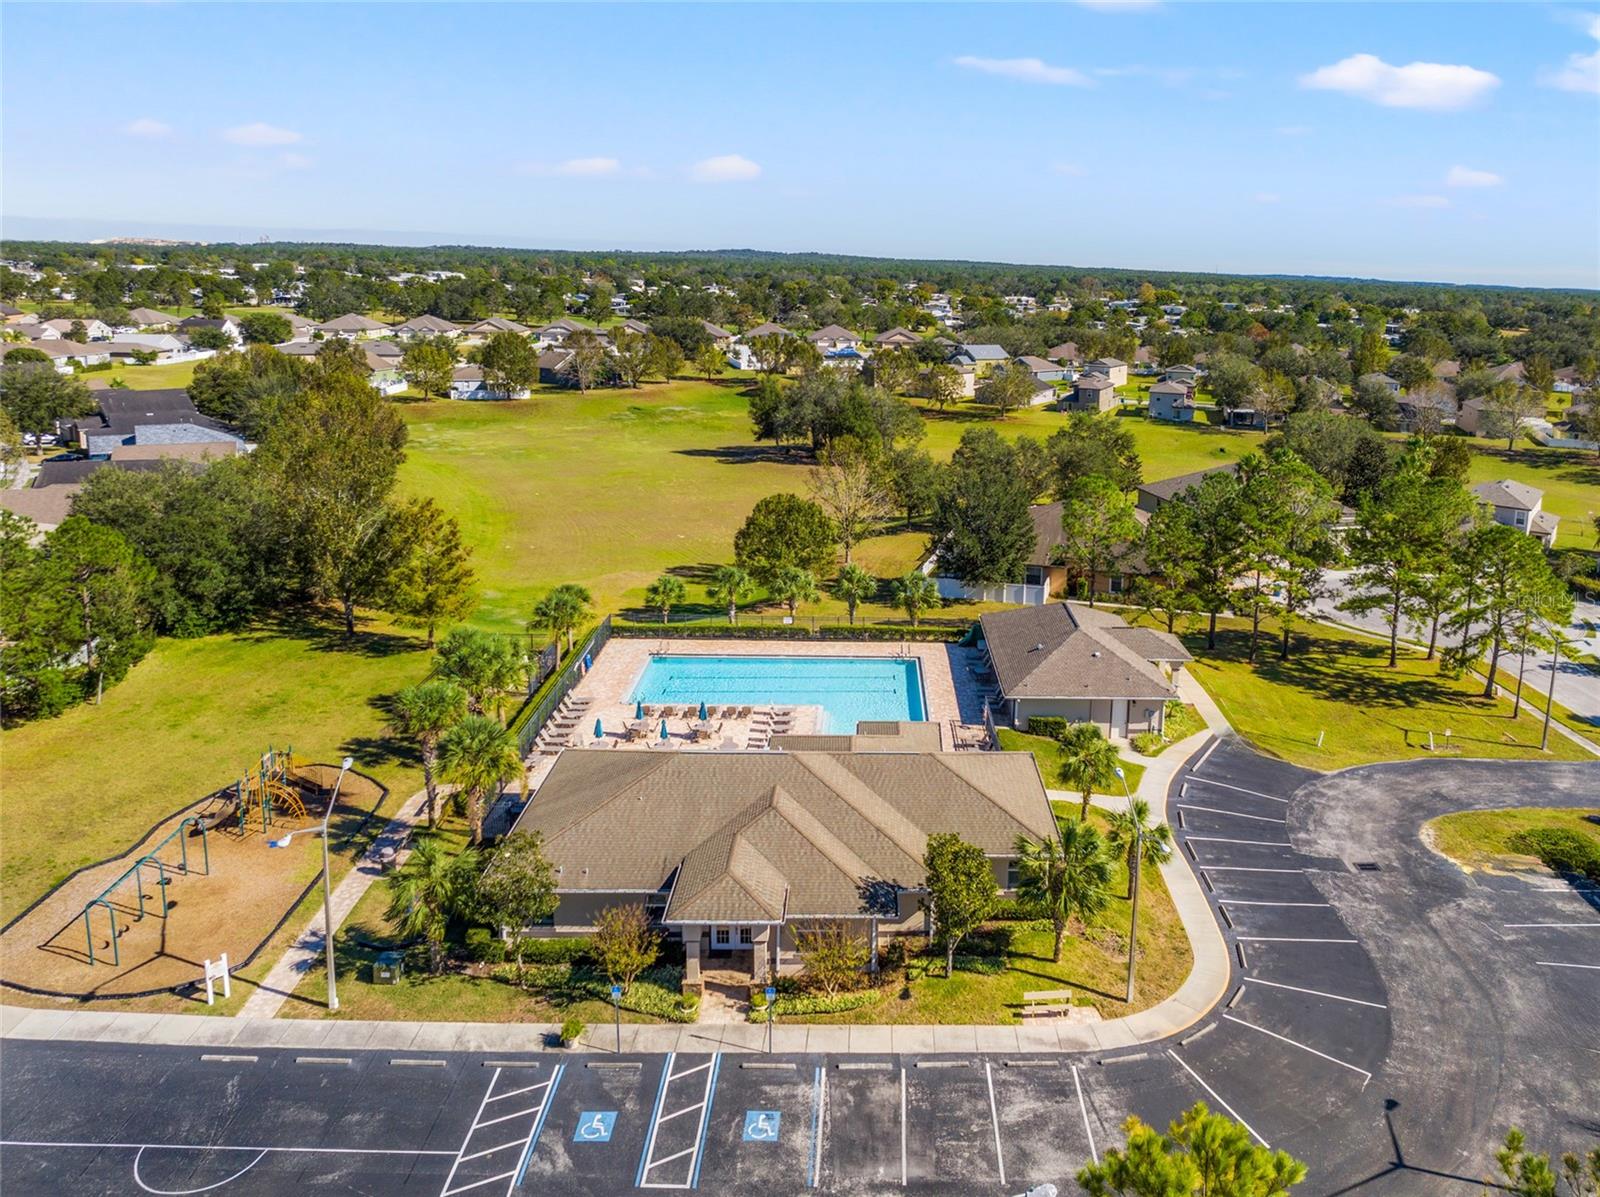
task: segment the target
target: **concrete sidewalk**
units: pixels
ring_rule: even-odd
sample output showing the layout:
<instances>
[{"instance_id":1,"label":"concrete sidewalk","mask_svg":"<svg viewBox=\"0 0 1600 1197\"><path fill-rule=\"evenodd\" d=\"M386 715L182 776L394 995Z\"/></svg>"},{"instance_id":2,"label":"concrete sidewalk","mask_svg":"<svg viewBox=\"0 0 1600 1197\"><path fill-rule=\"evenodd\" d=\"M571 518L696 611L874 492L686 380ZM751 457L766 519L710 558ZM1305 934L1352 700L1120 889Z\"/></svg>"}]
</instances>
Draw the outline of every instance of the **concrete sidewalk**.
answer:
<instances>
[{"instance_id":1,"label":"concrete sidewalk","mask_svg":"<svg viewBox=\"0 0 1600 1197\"><path fill-rule=\"evenodd\" d=\"M526 1052L556 1049L557 1024L370 1022L341 1019L277 1019L251 1011L251 1004L276 1011L297 978L296 961L315 960L321 947L321 914L237 1018L0 1007L0 1038L160 1044L229 1049L304 1048L407 1052L488 1051ZM1176 852L1160 871L1193 947L1194 965L1182 986L1162 1003L1127 1017L1086 1023L1044 1022L997 1026L894 1025L890 1026L775 1025L772 1029L774 1051L792 1052L871 1053L1106 1051L1162 1039L1181 1032L1204 1016L1224 994L1230 971L1228 951L1194 875ZM750 1024L630 1025L620 1028L623 1052L759 1051L765 1047L766 1026ZM1163 810L1166 786L1175 772L1210 740L1209 734L1198 734L1170 748L1149 765L1139 793ZM590 1051L616 1051L616 1029L603 1024L590 1027L580 1046ZM341 918L340 898L351 885L350 907L373 878L358 882L359 868L335 892L335 914ZM403 808L414 818L421 816L418 795ZM1117 810L1124 800L1099 798L1095 804Z\"/></svg>"},{"instance_id":2,"label":"concrete sidewalk","mask_svg":"<svg viewBox=\"0 0 1600 1197\"><path fill-rule=\"evenodd\" d=\"M305 974L322 959L324 950L324 914L320 906L287 952L281 957L240 1009L238 1018L268 1020L274 1017ZM385 848L400 848L417 823L425 820L427 795L424 789L407 800L358 862L333 890L331 905L336 930L341 927L358 902L383 872L380 855ZM398 852L397 862L403 861L406 852Z\"/></svg>"}]
</instances>

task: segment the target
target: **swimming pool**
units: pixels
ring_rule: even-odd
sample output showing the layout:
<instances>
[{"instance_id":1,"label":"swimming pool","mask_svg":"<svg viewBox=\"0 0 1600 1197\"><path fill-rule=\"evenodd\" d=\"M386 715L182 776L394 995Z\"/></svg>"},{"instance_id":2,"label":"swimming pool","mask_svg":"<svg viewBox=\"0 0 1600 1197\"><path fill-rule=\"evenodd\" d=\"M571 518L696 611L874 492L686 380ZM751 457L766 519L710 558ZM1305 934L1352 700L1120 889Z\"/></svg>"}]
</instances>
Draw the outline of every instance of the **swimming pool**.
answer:
<instances>
[{"instance_id":1,"label":"swimming pool","mask_svg":"<svg viewBox=\"0 0 1600 1197\"><path fill-rule=\"evenodd\" d=\"M823 709L821 732L853 735L860 720L924 720L926 710L919 664L915 658L864 657L732 657L682 655L654 655L647 664L628 701L653 704L696 703L736 705L817 706Z\"/></svg>"}]
</instances>

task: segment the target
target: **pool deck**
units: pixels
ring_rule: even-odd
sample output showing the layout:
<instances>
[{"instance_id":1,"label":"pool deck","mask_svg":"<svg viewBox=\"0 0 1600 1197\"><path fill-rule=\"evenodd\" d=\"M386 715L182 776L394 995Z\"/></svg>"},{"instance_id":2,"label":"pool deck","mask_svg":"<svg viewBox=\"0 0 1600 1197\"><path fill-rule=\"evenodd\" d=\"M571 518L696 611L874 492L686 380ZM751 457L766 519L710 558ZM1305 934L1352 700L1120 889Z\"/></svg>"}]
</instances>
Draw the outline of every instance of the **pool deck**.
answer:
<instances>
[{"instance_id":1,"label":"pool deck","mask_svg":"<svg viewBox=\"0 0 1600 1197\"><path fill-rule=\"evenodd\" d=\"M975 720L969 702L959 701L956 672L966 673L965 650L941 643L727 640L616 637L610 640L572 693L589 704L573 742L587 746L621 746L624 726L634 720L635 706L628 699L650 658L656 655L818 658L865 657L892 658L916 657L920 665L926 719L939 725L945 748L953 747L952 723ZM667 719L669 738L663 743L653 728L648 743L660 748L731 751L747 749L756 730L756 719L711 718L710 723L719 729L710 741L694 743L689 719ZM800 734L814 732L820 724L821 709L813 706L782 707L793 715L790 731ZM600 742L593 739L594 720L599 719L606 733ZM782 704L756 708L758 713Z\"/></svg>"}]
</instances>

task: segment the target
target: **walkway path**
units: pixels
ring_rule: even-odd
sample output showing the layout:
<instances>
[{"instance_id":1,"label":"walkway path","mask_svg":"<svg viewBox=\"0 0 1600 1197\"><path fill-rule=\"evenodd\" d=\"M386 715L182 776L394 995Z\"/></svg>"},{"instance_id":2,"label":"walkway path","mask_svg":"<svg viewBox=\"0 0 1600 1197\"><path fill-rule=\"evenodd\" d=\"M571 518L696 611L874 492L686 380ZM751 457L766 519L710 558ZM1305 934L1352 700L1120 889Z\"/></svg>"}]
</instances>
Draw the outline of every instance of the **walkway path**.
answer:
<instances>
[{"instance_id":1,"label":"walkway path","mask_svg":"<svg viewBox=\"0 0 1600 1197\"><path fill-rule=\"evenodd\" d=\"M386 848L397 849L396 862L403 861L408 852L399 849L409 836L416 823L425 819L427 795L424 789L408 799L354 867L334 889L331 903L336 929L343 926L345 920L370 887L383 873L381 857ZM324 913L319 907L298 938L273 967L240 1009L237 1018L270 1020L275 1016L301 979L324 955Z\"/></svg>"}]
</instances>

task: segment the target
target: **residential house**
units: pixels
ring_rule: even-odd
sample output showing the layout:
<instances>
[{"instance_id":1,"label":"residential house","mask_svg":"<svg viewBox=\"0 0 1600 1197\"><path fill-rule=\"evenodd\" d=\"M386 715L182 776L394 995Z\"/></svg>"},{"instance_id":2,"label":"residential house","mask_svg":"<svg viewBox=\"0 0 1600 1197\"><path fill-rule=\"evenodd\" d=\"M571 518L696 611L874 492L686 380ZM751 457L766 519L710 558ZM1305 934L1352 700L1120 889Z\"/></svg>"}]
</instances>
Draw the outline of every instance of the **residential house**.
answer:
<instances>
[{"instance_id":1,"label":"residential house","mask_svg":"<svg viewBox=\"0 0 1600 1197\"><path fill-rule=\"evenodd\" d=\"M67 337L49 322L37 321L27 321L14 324L8 326L8 331L19 334L32 342L44 340L63 340Z\"/></svg>"},{"instance_id":2,"label":"residential house","mask_svg":"<svg viewBox=\"0 0 1600 1197\"><path fill-rule=\"evenodd\" d=\"M569 749L561 753L509 834L539 834L556 879L557 909L548 925L531 929L536 936L591 934L602 910L623 903L641 904L663 931L684 944L686 990L699 990L704 963L746 968L755 983L800 969L794 935L811 923L844 921L858 928L875 965L880 935L921 935L927 927L924 855L929 835L948 831L975 845L991 860L997 885L1011 893L1018 884L1017 840L1054 837L1055 823L1037 766L1027 753L936 752L920 724L861 724L858 736L822 739L831 748L846 741L856 750L808 751L812 737L796 737L797 749L742 753Z\"/></svg>"},{"instance_id":3,"label":"residential house","mask_svg":"<svg viewBox=\"0 0 1600 1197\"><path fill-rule=\"evenodd\" d=\"M1559 517L1542 510L1542 490L1514 480L1502 480L1477 484L1471 488L1472 494L1485 509L1490 511L1495 522L1522 530L1535 537L1547 548L1553 547L1557 533Z\"/></svg>"},{"instance_id":4,"label":"residential house","mask_svg":"<svg viewBox=\"0 0 1600 1197\"><path fill-rule=\"evenodd\" d=\"M1136 498L1136 509L1152 515L1163 505L1178 497L1191 488L1199 485L1208 475L1219 472L1237 472L1237 462L1184 474L1153 482L1144 483L1139 487Z\"/></svg>"},{"instance_id":5,"label":"residential house","mask_svg":"<svg viewBox=\"0 0 1600 1197\"><path fill-rule=\"evenodd\" d=\"M1043 587L1046 597L1060 596L1076 581L1072 569L1057 561L1057 550L1063 546L1063 503L1032 504L1028 510L1034 529L1034 540L1024 570L1025 585ZM1146 572L1142 553L1136 544L1126 544L1106 569L1087 582L1092 593L1118 595L1125 591L1128 578ZM1146 513L1135 511L1141 525L1149 520Z\"/></svg>"},{"instance_id":6,"label":"residential house","mask_svg":"<svg viewBox=\"0 0 1600 1197\"><path fill-rule=\"evenodd\" d=\"M778 323L767 321L747 330L739 338L746 343L756 338L768 336L792 336L797 335L789 329Z\"/></svg>"},{"instance_id":7,"label":"residential house","mask_svg":"<svg viewBox=\"0 0 1600 1197\"><path fill-rule=\"evenodd\" d=\"M102 342L91 346L59 338L36 340L27 344L14 344L0 345L0 357L8 357L20 350L36 350L49 358L57 373L67 374L72 372L75 365L87 366L110 362L110 354L106 343Z\"/></svg>"},{"instance_id":8,"label":"residential house","mask_svg":"<svg viewBox=\"0 0 1600 1197\"><path fill-rule=\"evenodd\" d=\"M706 332L711 338L713 343L718 349L727 350L732 344L735 337L734 333L706 320L702 320L701 323Z\"/></svg>"},{"instance_id":9,"label":"residential house","mask_svg":"<svg viewBox=\"0 0 1600 1197\"><path fill-rule=\"evenodd\" d=\"M1505 417L1496 413L1487 397L1476 397L1460 404L1456 417L1456 426L1461 430L1475 437L1488 436L1499 438L1507 435ZM1550 431L1551 425L1543 415L1517 417L1518 429L1525 431Z\"/></svg>"},{"instance_id":10,"label":"residential house","mask_svg":"<svg viewBox=\"0 0 1600 1197\"><path fill-rule=\"evenodd\" d=\"M1162 371L1162 379L1183 383L1192 388L1197 387L1200 374L1198 366L1184 364L1169 366Z\"/></svg>"},{"instance_id":11,"label":"residential house","mask_svg":"<svg viewBox=\"0 0 1600 1197\"><path fill-rule=\"evenodd\" d=\"M451 321L429 314L423 314L407 320L391 329L395 336L406 339L430 338L436 336L445 336L454 337L460 335L461 327Z\"/></svg>"},{"instance_id":12,"label":"residential house","mask_svg":"<svg viewBox=\"0 0 1600 1197\"><path fill-rule=\"evenodd\" d=\"M1398 399L1399 427L1404 432L1432 431L1455 422L1459 408L1454 389L1450 384L1437 381L1414 389Z\"/></svg>"},{"instance_id":13,"label":"residential house","mask_svg":"<svg viewBox=\"0 0 1600 1197\"><path fill-rule=\"evenodd\" d=\"M1525 381L1525 369L1522 361L1514 361L1491 369L1491 375L1496 383L1506 382L1519 384Z\"/></svg>"},{"instance_id":14,"label":"residential house","mask_svg":"<svg viewBox=\"0 0 1600 1197\"><path fill-rule=\"evenodd\" d=\"M879 349L890 348L911 348L918 344L921 339L917 334L903 327L897 326L879 334L873 340L874 346Z\"/></svg>"},{"instance_id":15,"label":"residential house","mask_svg":"<svg viewBox=\"0 0 1600 1197\"><path fill-rule=\"evenodd\" d=\"M980 344L962 343L956 347L951 357L951 363L960 366L971 366L974 370L976 379L981 380L1000 366L1010 361L1010 356L1002 346L991 344Z\"/></svg>"},{"instance_id":16,"label":"residential house","mask_svg":"<svg viewBox=\"0 0 1600 1197\"><path fill-rule=\"evenodd\" d=\"M1081 354L1075 342L1064 342L1048 350L1045 356L1050 360L1059 362L1069 367L1076 367L1082 364Z\"/></svg>"},{"instance_id":17,"label":"residential house","mask_svg":"<svg viewBox=\"0 0 1600 1197\"><path fill-rule=\"evenodd\" d=\"M1069 372L1065 366L1033 355L1026 355L1015 359L1015 363L1029 370L1036 381L1042 383L1050 383L1065 380Z\"/></svg>"},{"instance_id":18,"label":"residential house","mask_svg":"<svg viewBox=\"0 0 1600 1197\"><path fill-rule=\"evenodd\" d=\"M1568 394L1582 394L1586 389L1576 365L1555 370L1553 388L1556 392Z\"/></svg>"},{"instance_id":19,"label":"residential house","mask_svg":"<svg viewBox=\"0 0 1600 1197\"><path fill-rule=\"evenodd\" d=\"M1460 362L1448 359L1435 363L1433 367L1433 374L1436 379L1444 381L1452 381L1460 375L1461 371Z\"/></svg>"},{"instance_id":20,"label":"residential house","mask_svg":"<svg viewBox=\"0 0 1600 1197\"><path fill-rule=\"evenodd\" d=\"M1086 373L1097 373L1109 378L1114 385L1122 386L1127 384L1128 378L1128 369L1127 364L1117 359L1109 358L1100 358L1086 364L1084 368Z\"/></svg>"},{"instance_id":21,"label":"residential house","mask_svg":"<svg viewBox=\"0 0 1600 1197\"><path fill-rule=\"evenodd\" d=\"M219 318L211 318L199 316L192 316L179 321L176 331L189 335L202 328L218 329L228 335L235 346L243 345L243 336L237 321L232 315Z\"/></svg>"},{"instance_id":22,"label":"residential house","mask_svg":"<svg viewBox=\"0 0 1600 1197\"><path fill-rule=\"evenodd\" d=\"M1116 409L1119 404L1114 383L1104 375L1096 373L1087 373L1078 378L1070 395L1062 397L1060 405L1063 411L1098 413Z\"/></svg>"},{"instance_id":23,"label":"residential house","mask_svg":"<svg viewBox=\"0 0 1600 1197\"><path fill-rule=\"evenodd\" d=\"M75 326L81 326L81 338L91 342L110 340L114 334L113 329L103 321L90 317L81 318L58 318L41 322L41 327L53 328L61 338L81 339L74 333Z\"/></svg>"},{"instance_id":24,"label":"residential house","mask_svg":"<svg viewBox=\"0 0 1600 1197\"><path fill-rule=\"evenodd\" d=\"M152 308L142 307L136 307L129 312L129 317L133 325L139 329L166 328L172 327L178 324L179 318Z\"/></svg>"},{"instance_id":25,"label":"residential house","mask_svg":"<svg viewBox=\"0 0 1600 1197\"><path fill-rule=\"evenodd\" d=\"M1097 724L1111 738L1125 738L1140 732L1162 730L1166 703L1177 696L1173 674L1192 658L1174 635L1131 626L1113 612L1069 602L1054 602L1043 605L989 613L979 619L984 648L995 677L1000 701L995 721L1026 729L1030 717L1050 717Z\"/></svg>"},{"instance_id":26,"label":"residential house","mask_svg":"<svg viewBox=\"0 0 1600 1197\"><path fill-rule=\"evenodd\" d=\"M570 367L575 354L573 350L558 347L542 351L538 358L539 381L544 384L569 386L577 384Z\"/></svg>"},{"instance_id":27,"label":"residential house","mask_svg":"<svg viewBox=\"0 0 1600 1197\"><path fill-rule=\"evenodd\" d=\"M1358 380L1358 384L1373 384L1381 386L1397 397L1402 389L1398 380L1382 372L1372 372L1362 375Z\"/></svg>"},{"instance_id":28,"label":"residential house","mask_svg":"<svg viewBox=\"0 0 1600 1197\"><path fill-rule=\"evenodd\" d=\"M526 399L530 393L528 389L522 388L510 393L492 388L487 384L482 368L476 365L468 364L454 367L449 393L452 398L468 400Z\"/></svg>"},{"instance_id":29,"label":"residential house","mask_svg":"<svg viewBox=\"0 0 1600 1197\"><path fill-rule=\"evenodd\" d=\"M572 334L587 327L569 318L561 318L537 329L536 337L541 344L555 346L562 345ZM467 326L467 335L488 337L493 331L506 331L502 329L489 328L479 334L480 328L492 324L492 319Z\"/></svg>"},{"instance_id":30,"label":"residential house","mask_svg":"<svg viewBox=\"0 0 1600 1197\"><path fill-rule=\"evenodd\" d=\"M390 326L359 313L347 313L316 326L316 331L320 331L326 337L340 337L346 339L364 339L390 333L392 330Z\"/></svg>"},{"instance_id":31,"label":"residential house","mask_svg":"<svg viewBox=\"0 0 1600 1197\"><path fill-rule=\"evenodd\" d=\"M0 487L0 509L32 521L39 537L54 530L70 515L73 497L82 489L82 482L42 485L36 480L35 485L24 488Z\"/></svg>"},{"instance_id":32,"label":"residential house","mask_svg":"<svg viewBox=\"0 0 1600 1197\"><path fill-rule=\"evenodd\" d=\"M1159 367L1154 352L1150 347L1141 345L1135 349L1133 360L1133 369L1136 374L1148 376L1159 372Z\"/></svg>"},{"instance_id":33,"label":"residential house","mask_svg":"<svg viewBox=\"0 0 1600 1197\"><path fill-rule=\"evenodd\" d=\"M105 388L94 392L99 408L98 412L75 422L72 429L73 440L91 457L111 456L119 446L183 445L225 442L231 452L245 451L246 443L226 426L198 412L182 388L141 390Z\"/></svg>"},{"instance_id":34,"label":"residential house","mask_svg":"<svg viewBox=\"0 0 1600 1197\"><path fill-rule=\"evenodd\" d=\"M650 324L632 317L621 321L613 331L617 333L625 332L640 335L647 335L650 331Z\"/></svg>"},{"instance_id":35,"label":"residential house","mask_svg":"<svg viewBox=\"0 0 1600 1197\"><path fill-rule=\"evenodd\" d=\"M133 332L119 334L112 340L101 345L114 361L133 361L139 355L154 354L156 363L192 360L213 356L214 351L193 349L187 341L172 333Z\"/></svg>"},{"instance_id":36,"label":"residential house","mask_svg":"<svg viewBox=\"0 0 1600 1197\"><path fill-rule=\"evenodd\" d=\"M858 349L852 346L844 346L836 349L825 350L822 355L823 364L837 368L861 372L867 360L866 356Z\"/></svg>"},{"instance_id":37,"label":"residential house","mask_svg":"<svg viewBox=\"0 0 1600 1197\"><path fill-rule=\"evenodd\" d=\"M813 345L825 354L831 350L850 349L859 350L863 343L862 338L857 334L836 324L830 324L807 335L806 339Z\"/></svg>"},{"instance_id":38,"label":"residential house","mask_svg":"<svg viewBox=\"0 0 1600 1197\"><path fill-rule=\"evenodd\" d=\"M1195 411L1194 389L1192 385L1173 379L1164 379L1153 384L1149 390L1148 414L1151 419L1173 422L1193 422Z\"/></svg>"}]
</instances>

